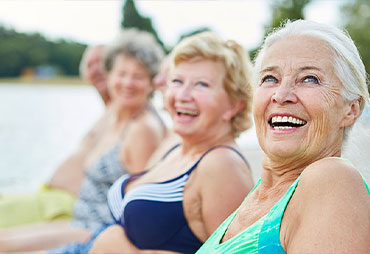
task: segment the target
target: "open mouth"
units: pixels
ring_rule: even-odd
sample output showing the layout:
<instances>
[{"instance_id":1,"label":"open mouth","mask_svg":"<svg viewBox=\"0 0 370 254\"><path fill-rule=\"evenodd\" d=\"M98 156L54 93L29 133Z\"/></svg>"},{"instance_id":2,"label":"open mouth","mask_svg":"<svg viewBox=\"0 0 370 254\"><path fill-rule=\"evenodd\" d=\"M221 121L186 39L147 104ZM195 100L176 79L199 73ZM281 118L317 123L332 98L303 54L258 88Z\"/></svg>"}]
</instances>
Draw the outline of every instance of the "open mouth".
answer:
<instances>
[{"instance_id":1,"label":"open mouth","mask_svg":"<svg viewBox=\"0 0 370 254\"><path fill-rule=\"evenodd\" d=\"M304 126L307 122L304 120L290 116L273 116L268 122L272 128L277 129L287 129L298 128Z\"/></svg>"},{"instance_id":2,"label":"open mouth","mask_svg":"<svg viewBox=\"0 0 370 254\"><path fill-rule=\"evenodd\" d=\"M177 109L176 112L178 116L190 116L195 117L199 115L199 112L197 111L191 110Z\"/></svg>"}]
</instances>

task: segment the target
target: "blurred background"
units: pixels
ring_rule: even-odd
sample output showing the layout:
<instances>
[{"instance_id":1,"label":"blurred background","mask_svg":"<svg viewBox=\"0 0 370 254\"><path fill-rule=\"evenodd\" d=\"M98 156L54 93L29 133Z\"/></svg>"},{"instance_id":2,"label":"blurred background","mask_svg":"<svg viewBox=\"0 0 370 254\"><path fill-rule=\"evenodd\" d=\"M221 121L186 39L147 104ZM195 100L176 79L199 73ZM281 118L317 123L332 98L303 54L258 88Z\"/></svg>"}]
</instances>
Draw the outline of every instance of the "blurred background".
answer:
<instances>
[{"instance_id":1,"label":"blurred background","mask_svg":"<svg viewBox=\"0 0 370 254\"><path fill-rule=\"evenodd\" d=\"M169 52L183 37L205 30L213 30L224 38L236 40L247 49L252 59L267 33L286 19L308 19L330 24L346 29L358 47L368 73L370 66L370 0L225 0L203 1L189 0L80 0L0 0L0 7L0 193L34 191L39 183L50 177L56 167L73 149L84 134L99 117L104 107L96 91L79 78L79 64L83 51L88 45L106 43L112 40L121 28L134 27L153 33L165 51ZM258 147L253 129L242 136L240 143L243 148L255 151Z\"/></svg>"}]
</instances>

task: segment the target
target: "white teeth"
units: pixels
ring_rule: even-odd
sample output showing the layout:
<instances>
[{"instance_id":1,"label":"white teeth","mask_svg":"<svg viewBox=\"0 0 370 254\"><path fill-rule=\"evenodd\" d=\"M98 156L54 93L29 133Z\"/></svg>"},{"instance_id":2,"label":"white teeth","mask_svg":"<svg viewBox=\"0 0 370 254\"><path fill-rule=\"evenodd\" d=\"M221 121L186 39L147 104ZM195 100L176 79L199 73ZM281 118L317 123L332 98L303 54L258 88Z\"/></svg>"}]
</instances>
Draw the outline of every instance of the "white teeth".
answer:
<instances>
[{"instance_id":1,"label":"white teeth","mask_svg":"<svg viewBox=\"0 0 370 254\"><path fill-rule=\"evenodd\" d=\"M274 129L290 129L294 127L291 126L278 126L274 127Z\"/></svg>"},{"instance_id":2,"label":"white teeth","mask_svg":"<svg viewBox=\"0 0 370 254\"><path fill-rule=\"evenodd\" d=\"M273 118L272 116L271 122L274 129L287 129L294 128L294 126L277 126L275 125L280 125L277 123L284 123L284 125L286 125L286 123L290 123L295 124L302 125L306 124L306 121L295 118L291 116L274 116Z\"/></svg>"},{"instance_id":3,"label":"white teeth","mask_svg":"<svg viewBox=\"0 0 370 254\"><path fill-rule=\"evenodd\" d=\"M182 109L178 109L180 110L176 110L177 113L190 115L195 116L199 115L199 113L195 111L186 110Z\"/></svg>"}]
</instances>

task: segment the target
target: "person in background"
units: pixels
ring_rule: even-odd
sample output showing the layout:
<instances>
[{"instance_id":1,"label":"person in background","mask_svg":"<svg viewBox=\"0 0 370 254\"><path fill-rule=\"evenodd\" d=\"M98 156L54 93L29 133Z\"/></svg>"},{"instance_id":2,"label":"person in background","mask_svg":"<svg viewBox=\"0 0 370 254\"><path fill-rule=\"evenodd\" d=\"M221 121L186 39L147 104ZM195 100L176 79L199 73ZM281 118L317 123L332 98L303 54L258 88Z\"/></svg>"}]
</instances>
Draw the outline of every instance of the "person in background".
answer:
<instances>
[{"instance_id":1,"label":"person in background","mask_svg":"<svg viewBox=\"0 0 370 254\"><path fill-rule=\"evenodd\" d=\"M83 241L91 236L92 232L113 222L107 203L107 192L112 183L125 173L136 174L143 172L145 164L164 136L166 128L149 101L154 88L152 82L153 77L157 73L163 54L162 50L151 34L134 29L128 29L122 31L116 39L106 47L104 55L104 65L107 77L109 95L111 100L107 107L105 114L100 122L100 130L98 142L93 145L93 151L90 155L102 154L89 168L85 168L80 177L76 173L71 176L70 182L80 179L81 183L78 198L73 207L73 220L61 220L18 228L0 233L0 252L34 251L44 249L53 248L68 243L72 240Z\"/></svg>"},{"instance_id":2,"label":"person in background","mask_svg":"<svg viewBox=\"0 0 370 254\"><path fill-rule=\"evenodd\" d=\"M31 223L67 218L72 217L73 209L73 205L80 189L81 183L84 177L82 169L91 167L93 162L103 153L95 153L94 156L90 156L99 141L107 112L105 111L100 121L98 121L80 142L76 150L65 159L57 168L49 181L41 186L37 192L33 194L17 195L5 195L0 198L0 228L4 229ZM110 97L107 91L107 82L103 62L104 45L94 45L86 48L83 54L80 64L80 72L81 76L97 89L106 105L110 102Z\"/></svg>"},{"instance_id":3,"label":"person in background","mask_svg":"<svg viewBox=\"0 0 370 254\"><path fill-rule=\"evenodd\" d=\"M103 64L103 55L105 46L101 44L95 45L87 47L84 52L81 60L79 68L81 77L95 87L102 99L105 105L108 105L110 101L110 96L107 87L105 70Z\"/></svg>"},{"instance_id":4,"label":"person in background","mask_svg":"<svg viewBox=\"0 0 370 254\"><path fill-rule=\"evenodd\" d=\"M147 168L151 168L153 164L157 162L163 155L167 151L172 147L177 144L181 142L181 138L174 131L172 127L172 120L170 116L167 108L165 104L166 103L165 96L168 87L168 83L170 64L171 59L170 58L170 54L164 57L161 63L159 71L154 78L153 81L156 91L154 95L154 99L158 99L156 105L158 109L159 113L164 120L168 128L166 134L165 138L162 140L160 145L153 154L147 165Z\"/></svg>"},{"instance_id":5,"label":"person in background","mask_svg":"<svg viewBox=\"0 0 370 254\"><path fill-rule=\"evenodd\" d=\"M365 180L351 162L341 157L343 144L350 134L351 127L356 121L369 99L365 69L357 49L349 35L335 27L310 21L299 20L292 22L288 22L267 37L255 61L255 70L257 86L254 97L253 112L259 144L264 152L263 167L260 179L241 205L212 235L197 253L370 253L370 192Z\"/></svg>"},{"instance_id":6,"label":"person in background","mask_svg":"<svg viewBox=\"0 0 370 254\"><path fill-rule=\"evenodd\" d=\"M253 182L249 165L240 152L235 142L235 138L252 124L250 119L252 92L250 78L251 65L245 50L234 41L224 41L213 33L205 32L184 39L171 54L170 76L166 93L166 106L173 120L173 130L181 137L181 143L171 148L156 165L144 174L136 175L125 175L115 182L108 194L109 205L116 224L111 226L90 241L82 252L87 252L95 240L91 253L165 253L169 252L186 253L194 253L224 219L241 203L243 198L251 189Z\"/></svg>"}]
</instances>

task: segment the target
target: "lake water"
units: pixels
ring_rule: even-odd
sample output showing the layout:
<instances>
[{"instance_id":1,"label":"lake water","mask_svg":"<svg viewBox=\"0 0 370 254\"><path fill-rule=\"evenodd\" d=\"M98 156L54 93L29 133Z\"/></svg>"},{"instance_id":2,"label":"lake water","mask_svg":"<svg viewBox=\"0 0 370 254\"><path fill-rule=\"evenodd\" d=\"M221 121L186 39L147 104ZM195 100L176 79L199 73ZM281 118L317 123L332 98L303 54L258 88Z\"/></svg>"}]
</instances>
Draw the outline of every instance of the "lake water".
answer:
<instances>
[{"instance_id":1,"label":"lake water","mask_svg":"<svg viewBox=\"0 0 370 254\"><path fill-rule=\"evenodd\" d=\"M56 168L74 149L82 137L102 114L104 106L94 88L89 86L69 85L34 85L0 84L0 194L32 192L36 190L40 184L50 178ZM245 150L249 150L247 157L249 161L256 169L259 165L260 154L253 128L242 135L238 140L239 145ZM159 110L162 104L159 96L154 96L154 104ZM161 113L166 123L171 126L169 117L162 111ZM258 171L254 175L258 177Z\"/></svg>"},{"instance_id":2,"label":"lake water","mask_svg":"<svg viewBox=\"0 0 370 254\"><path fill-rule=\"evenodd\" d=\"M0 193L34 191L41 182L49 178L57 166L76 146L81 138L98 118L102 114L104 106L95 90L89 86L67 85L53 85L49 86L39 85L0 84L0 185Z\"/></svg>"}]
</instances>

